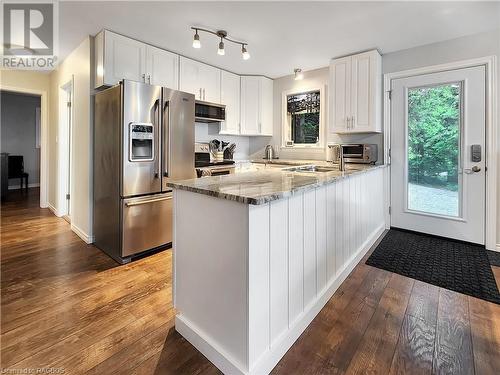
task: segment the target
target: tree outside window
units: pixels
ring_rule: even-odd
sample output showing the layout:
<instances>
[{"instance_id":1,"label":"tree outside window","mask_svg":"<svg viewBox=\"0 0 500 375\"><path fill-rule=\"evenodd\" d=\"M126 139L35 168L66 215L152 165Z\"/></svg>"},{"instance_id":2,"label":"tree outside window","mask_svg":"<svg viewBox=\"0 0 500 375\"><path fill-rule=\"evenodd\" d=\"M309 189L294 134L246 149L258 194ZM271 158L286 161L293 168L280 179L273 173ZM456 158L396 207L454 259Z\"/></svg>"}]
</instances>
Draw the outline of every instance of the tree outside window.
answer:
<instances>
[{"instance_id":1,"label":"tree outside window","mask_svg":"<svg viewBox=\"0 0 500 375\"><path fill-rule=\"evenodd\" d=\"M287 111L287 117L289 140L293 141L294 145L300 144L307 145L316 145L320 143L320 90L313 91L287 95L286 99Z\"/></svg>"}]
</instances>

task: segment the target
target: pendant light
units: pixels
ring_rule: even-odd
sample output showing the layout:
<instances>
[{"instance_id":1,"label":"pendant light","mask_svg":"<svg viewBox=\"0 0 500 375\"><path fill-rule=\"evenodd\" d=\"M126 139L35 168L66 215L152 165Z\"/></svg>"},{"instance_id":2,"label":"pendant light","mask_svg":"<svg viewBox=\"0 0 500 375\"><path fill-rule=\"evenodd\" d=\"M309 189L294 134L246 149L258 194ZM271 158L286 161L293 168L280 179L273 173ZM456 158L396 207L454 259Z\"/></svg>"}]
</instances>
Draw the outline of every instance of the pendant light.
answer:
<instances>
[{"instance_id":1,"label":"pendant light","mask_svg":"<svg viewBox=\"0 0 500 375\"><path fill-rule=\"evenodd\" d=\"M221 40L218 46L218 52L217 50L218 55L222 55L221 56L225 55L225 51L224 46L223 37L221 37Z\"/></svg>"},{"instance_id":2,"label":"pendant light","mask_svg":"<svg viewBox=\"0 0 500 375\"><path fill-rule=\"evenodd\" d=\"M245 44L243 44L242 47L242 54L243 60L248 60L250 57L250 55L245 46Z\"/></svg>"},{"instance_id":3,"label":"pendant light","mask_svg":"<svg viewBox=\"0 0 500 375\"><path fill-rule=\"evenodd\" d=\"M198 31L199 30L195 29L195 34L193 40L193 48L199 49L200 47L201 49L201 45L199 37Z\"/></svg>"},{"instance_id":4,"label":"pendant light","mask_svg":"<svg viewBox=\"0 0 500 375\"><path fill-rule=\"evenodd\" d=\"M295 75L294 79L297 80L302 80L304 77L302 70L298 68L294 69L294 75Z\"/></svg>"}]
</instances>

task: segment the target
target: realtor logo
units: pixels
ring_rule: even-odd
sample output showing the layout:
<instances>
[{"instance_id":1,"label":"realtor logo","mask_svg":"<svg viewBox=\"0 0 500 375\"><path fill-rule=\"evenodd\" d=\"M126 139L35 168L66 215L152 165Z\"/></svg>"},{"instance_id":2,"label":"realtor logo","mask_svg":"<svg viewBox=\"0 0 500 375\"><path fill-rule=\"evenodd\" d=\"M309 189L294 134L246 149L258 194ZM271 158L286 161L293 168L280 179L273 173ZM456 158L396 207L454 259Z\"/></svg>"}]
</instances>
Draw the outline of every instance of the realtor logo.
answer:
<instances>
[{"instance_id":1,"label":"realtor logo","mask_svg":"<svg viewBox=\"0 0 500 375\"><path fill-rule=\"evenodd\" d=\"M20 2L11 2L3 1L2 9L3 17L3 47L2 66L6 67L22 69L50 69L54 68L55 62L55 41L56 31L55 24L56 6L57 4L50 1L32 3Z\"/></svg>"}]
</instances>

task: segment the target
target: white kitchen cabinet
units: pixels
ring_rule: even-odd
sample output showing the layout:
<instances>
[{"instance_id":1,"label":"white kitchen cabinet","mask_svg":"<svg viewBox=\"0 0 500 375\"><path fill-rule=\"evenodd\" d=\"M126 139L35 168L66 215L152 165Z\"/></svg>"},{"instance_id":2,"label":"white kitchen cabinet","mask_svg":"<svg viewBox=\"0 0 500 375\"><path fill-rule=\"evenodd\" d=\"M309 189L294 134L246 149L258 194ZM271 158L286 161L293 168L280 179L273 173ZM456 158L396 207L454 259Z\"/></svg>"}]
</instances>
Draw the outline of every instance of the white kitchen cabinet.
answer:
<instances>
[{"instance_id":1,"label":"white kitchen cabinet","mask_svg":"<svg viewBox=\"0 0 500 375\"><path fill-rule=\"evenodd\" d=\"M165 50L148 45L146 49L146 65L147 69L146 78L146 82L157 85L177 90L179 86L178 84L179 76L179 55L170 52Z\"/></svg>"},{"instance_id":2,"label":"white kitchen cabinet","mask_svg":"<svg viewBox=\"0 0 500 375\"><path fill-rule=\"evenodd\" d=\"M221 69L180 56L180 81L179 88L180 90L194 94L197 100L199 100L216 103L220 103L221 99Z\"/></svg>"},{"instance_id":3,"label":"white kitchen cabinet","mask_svg":"<svg viewBox=\"0 0 500 375\"><path fill-rule=\"evenodd\" d=\"M95 43L96 72L95 87L99 87L105 85L114 85L123 79L127 79L137 81L145 81L146 73L146 44L140 42L112 32L104 30L96 36Z\"/></svg>"},{"instance_id":4,"label":"white kitchen cabinet","mask_svg":"<svg viewBox=\"0 0 500 375\"><path fill-rule=\"evenodd\" d=\"M226 106L225 113L227 120L221 123L220 134L231 134L236 135L240 134L240 76L226 71L221 71L221 103Z\"/></svg>"},{"instance_id":5,"label":"white kitchen cabinet","mask_svg":"<svg viewBox=\"0 0 500 375\"><path fill-rule=\"evenodd\" d=\"M381 57L377 50L372 50L364 53L332 60L330 67L330 133L369 133L382 131L381 119L382 73Z\"/></svg>"},{"instance_id":6,"label":"white kitchen cabinet","mask_svg":"<svg viewBox=\"0 0 500 375\"><path fill-rule=\"evenodd\" d=\"M262 135L271 136L273 135L273 109L274 105L273 100L273 81L270 79L261 76L260 83L260 99L261 133Z\"/></svg>"},{"instance_id":7,"label":"white kitchen cabinet","mask_svg":"<svg viewBox=\"0 0 500 375\"><path fill-rule=\"evenodd\" d=\"M95 78L95 87L108 86L114 85L124 79L154 84L178 90L179 55L154 47L138 41L112 32L105 29L95 36L95 63L96 67Z\"/></svg>"},{"instance_id":8,"label":"white kitchen cabinet","mask_svg":"<svg viewBox=\"0 0 500 375\"><path fill-rule=\"evenodd\" d=\"M243 135L259 135L272 136L273 132L273 81L265 77L257 76L241 76L241 129L240 133Z\"/></svg>"}]
</instances>

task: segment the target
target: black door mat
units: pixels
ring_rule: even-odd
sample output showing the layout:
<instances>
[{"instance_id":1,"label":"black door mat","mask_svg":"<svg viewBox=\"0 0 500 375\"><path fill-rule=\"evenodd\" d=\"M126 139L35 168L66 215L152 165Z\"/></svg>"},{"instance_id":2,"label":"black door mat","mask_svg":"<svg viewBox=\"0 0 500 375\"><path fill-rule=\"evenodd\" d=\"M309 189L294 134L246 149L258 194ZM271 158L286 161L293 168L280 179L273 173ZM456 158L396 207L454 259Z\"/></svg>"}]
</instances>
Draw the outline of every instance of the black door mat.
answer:
<instances>
[{"instance_id":1,"label":"black door mat","mask_svg":"<svg viewBox=\"0 0 500 375\"><path fill-rule=\"evenodd\" d=\"M500 304L500 294L491 268L489 259L485 248L481 246L418 233L395 229L390 229L380 243L367 260L365 264L431 284L488 301Z\"/></svg>"},{"instance_id":2,"label":"black door mat","mask_svg":"<svg viewBox=\"0 0 500 375\"><path fill-rule=\"evenodd\" d=\"M489 260L491 266L495 266L500 267L500 252L488 250L486 250Z\"/></svg>"}]
</instances>

